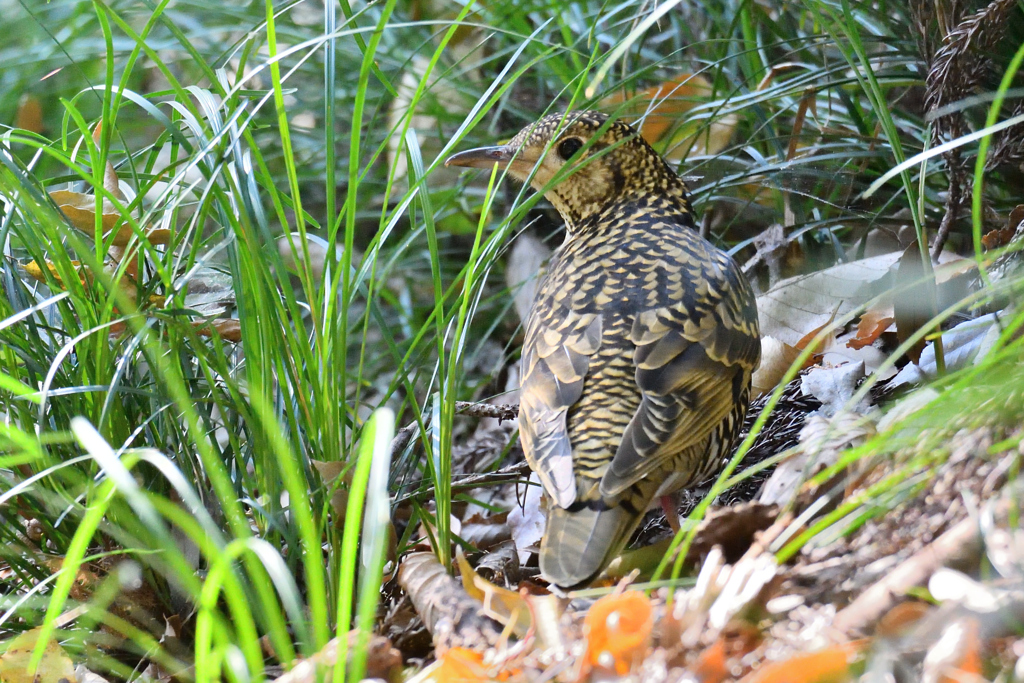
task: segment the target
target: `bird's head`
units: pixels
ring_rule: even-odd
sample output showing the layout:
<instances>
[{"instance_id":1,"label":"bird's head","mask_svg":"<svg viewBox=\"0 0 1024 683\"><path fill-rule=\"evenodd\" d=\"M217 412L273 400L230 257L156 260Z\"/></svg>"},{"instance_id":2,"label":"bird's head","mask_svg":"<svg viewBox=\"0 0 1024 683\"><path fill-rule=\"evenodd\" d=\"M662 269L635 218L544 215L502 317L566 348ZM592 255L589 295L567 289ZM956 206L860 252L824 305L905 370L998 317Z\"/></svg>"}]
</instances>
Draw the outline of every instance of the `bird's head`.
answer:
<instances>
[{"instance_id":1,"label":"bird's head","mask_svg":"<svg viewBox=\"0 0 1024 683\"><path fill-rule=\"evenodd\" d=\"M566 221L571 232L589 217L622 200L656 197L661 201L678 202L681 212L690 213L685 186L679 177L630 125L599 112L585 111L549 115L526 127L505 145L473 149L451 156L444 164L488 169L497 164L520 182L529 181L535 189L542 191Z\"/></svg>"}]
</instances>

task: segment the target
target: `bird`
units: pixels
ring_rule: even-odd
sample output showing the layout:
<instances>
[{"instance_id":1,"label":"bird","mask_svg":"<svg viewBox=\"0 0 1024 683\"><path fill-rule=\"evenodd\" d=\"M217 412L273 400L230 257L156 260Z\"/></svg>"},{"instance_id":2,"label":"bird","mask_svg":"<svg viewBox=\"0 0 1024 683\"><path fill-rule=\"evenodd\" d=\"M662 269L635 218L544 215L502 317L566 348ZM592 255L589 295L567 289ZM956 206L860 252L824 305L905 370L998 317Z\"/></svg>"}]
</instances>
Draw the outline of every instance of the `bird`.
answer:
<instances>
[{"instance_id":1,"label":"bird","mask_svg":"<svg viewBox=\"0 0 1024 683\"><path fill-rule=\"evenodd\" d=\"M752 375L760 360L760 340L755 295L734 259L699 235L686 184L670 165L626 122L595 111L550 114L523 129L506 144L468 150L447 158L446 166L499 169L543 193L565 221L566 239L552 254L527 320L521 360L520 437L525 457L542 484L549 507L539 558L541 575L559 589L572 590L590 585L623 549L648 508L658 500L714 476L731 452L747 411Z\"/></svg>"}]
</instances>

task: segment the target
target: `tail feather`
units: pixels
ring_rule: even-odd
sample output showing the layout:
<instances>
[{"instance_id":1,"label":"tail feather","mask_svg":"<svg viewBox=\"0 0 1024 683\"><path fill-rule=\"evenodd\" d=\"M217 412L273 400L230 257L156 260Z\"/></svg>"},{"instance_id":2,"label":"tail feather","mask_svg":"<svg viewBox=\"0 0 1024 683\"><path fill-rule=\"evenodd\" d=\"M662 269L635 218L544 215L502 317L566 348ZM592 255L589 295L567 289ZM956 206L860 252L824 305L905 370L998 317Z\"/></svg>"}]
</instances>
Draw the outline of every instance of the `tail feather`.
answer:
<instances>
[{"instance_id":1,"label":"tail feather","mask_svg":"<svg viewBox=\"0 0 1024 683\"><path fill-rule=\"evenodd\" d=\"M642 516L620 506L597 510L587 508L571 511L553 505L549 510L546 530L541 545L540 566L543 576L552 583L566 589L572 589L591 583L622 549Z\"/></svg>"}]
</instances>

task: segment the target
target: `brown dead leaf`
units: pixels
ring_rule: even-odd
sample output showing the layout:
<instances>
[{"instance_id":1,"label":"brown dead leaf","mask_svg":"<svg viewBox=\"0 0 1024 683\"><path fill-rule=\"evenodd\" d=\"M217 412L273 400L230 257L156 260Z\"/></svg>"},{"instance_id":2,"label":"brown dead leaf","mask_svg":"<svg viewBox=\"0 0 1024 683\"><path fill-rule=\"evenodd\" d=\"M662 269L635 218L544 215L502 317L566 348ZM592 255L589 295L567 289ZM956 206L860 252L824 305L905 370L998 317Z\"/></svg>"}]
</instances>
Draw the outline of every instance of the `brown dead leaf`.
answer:
<instances>
[{"instance_id":1,"label":"brown dead leaf","mask_svg":"<svg viewBox=\"0 0 1024 683\"><path fill-rule=\"evenodd\" d=\"M89 235L94 234L96 209L96 199L95 195L65 190L50 191L50 197L67 217L75 228ZM121 214L116 211L112 203L104 199L102 205L102 224L104 236L108 235L121 220ZM124 226L115 239L115 245L120 246L127 244L132 234L130 227ZM126 229L127 234L123 234Z\"/></svg>"},{"instance_id":2,"label":"brown dead leaf","mask_svg":"<svg viewBox=\"0 0 1024 683\"><path fill-rule=\"evenodd\" d=\"M467 593L483 605L481 613L505 625L512 624L513 631L521 638L529 631L532 621L529 607L520 594L493 584L477 574L459 549L456 557L459 568L463 586Z\"/></svg>"},{"instance_id":3,"label":"brown dead leaf","mask_svg":"<svg viewBox=\"0 0 1024 683\"><path fill-rule=\"evenodd\" d=\"M840 319L877 296L890 292L895 281L894 272L903 255L900 250L861 260L841 264L816 272L782 280L767 292L757 297L761 336L770 336L794 346L811 330L820 329L834 316ZM944 251L939 260L940 265L963 261L961 257ZM950 267L960 269L959 265Z\"/></svg>"},{"instance_id":4,"label":"brown dead leaf","mask_svg":"<svg viewBox=\"0 0 1024 683\"><path fill-rule=\"evenodd\" d=\"M886 276L900 258L900 252L894 252L866 259L838 265L813 273L783 280L764 294L756 297L762 336L770 336L795 346L810 330L819 329L834 316L841 317L887 289L890 283Z\"/></svg>"},{"instance_id":5,"label":"brown dead leaf","mask_svg":"<svg viewBox=\"0 0 1024 683\"><path fill-rule=\"evenodd\" d=\"M727 633L723 633L715 642L701 653L694 667L694 673L699 683L722 683L735 677L734 673L743 657L754 650L762 642L763 634L756 626L737 620Z\"/></svg>"},{"instance_id":6,"label":"brown dead leaf","mask_svg":"<svg viewBox=\"0 0 1024 683\"><path fill-rule=\"evenodd\" d=\"M850 680L853 676L851 665L862 651L864 644L861 640L832 646L813 653L796 655L786 660L764 664L759 668L742 679L740 683L839 683Z\"/></svg>"},{"instance_id":7,"label":"brown dead leaf","mask_svg":"<svg viewBox=\"0 0 1024 683\"><path fill-rule=\"evenodd\" d=\"M232 318L222 318L206 321L198 321L194 323L196 329L196 333L202 336L213 336L214 333L218 334L222 339L229 342L237 343L241 342L240 321Z\"/></svg>"},{"instance_id":8,"label":"brown dead leaf","mask_svg":"<svg viewBox=\"0 0 1024 683\"><path fill-rule=\"evenodd\" d=\"M763 336L761 342L761 361L752 378L752 398L756 398L773 390L782 379L787 371L799 355L800 351L795 347L770 336Z\"/></svg>"},{"instance_id":9,"label":"brown dead leaf","mask_svg":"<svg viewBox=\"0 0 1024 683\"><path fill-rule=\"evenodd\" d=\"M36 628L25 632L13 639L0 657L0 683L77 683L74 665L56 640L52 639L46 644L42 659L33 675L29 675L29 664L36 646L41 628Z\"/></svg>"},{"instance_id":10,"label":"brown dead leaf","mask_svg":"<svg viewBox=\"0 0 1024 683\"><path fill-rule=\"evenodd\" d=\"M923 617L931 612L935 607L924 602L916 601L907 601L898 604L888 611L879 621L876 627L876 635L882 637L896 638L906 634L908 630L920 621Z\"/></svg>"},{"instance_id":11,"label":"brown dead leaf","mask_svg":"<svg viewBox=\"0 0 1024 683\"><path fill-rule=\"evenodd\" d=\"M738 119L735 115L725 115L706 125L707 121L699 119L690 121L684 115L713 96L712 84L701 75L683 72L671 79L636 93L623 108L626 116L643 117L640 123L640 132L643 137L671 160L678 160L687 156L714 154L728 146L736 127ZM627 98L623 91L618 91L602 100L603 108L612 108L625 102Z\"/></svg>"},{"instance_id":12,"label":"brown dead leaf","mask_svg":"<svg viewBox=\"0 0 1024 683\"><path fill-rule=\"evenodd\" d=\"M891 306L884 309L875 309L869 310L862 315L856 329L855 336L848 341L846 345L850 348L858 350L871 345L885 332L889 330L895 320Z\"/></svg>"},{"instance_id":13,"label":"brown dead leaf","mask_svg":"<svg viewBox=\"0 0 1024 683\"><path fill-rule=\"evenodd\" d=\"M130 277L124 276L119 281L119 285L122 291L134 305L138 305L137 297L138 291L136 284ZM45 284L47 281L42 268L34 260L21 265L28 274L37 280ZM86 266L77 261L70 261L79 276L79 281L83 286L92 280L91 274ZM47 270L60 287L67 288L53 262L46 261L45 265ZM166 301L166 297L159 295L150 295L147 300L149 305L153 307L162 307Z\"/></svg>"},{"instance_id":14,"label":"brown dead leaf","mask_svg":"<svg viewBox=\"0 0 1024 683\"><path fill-rule=\"evenodd\" d=\"M351 481L351 471L349 471L342 481L342 485L334 486L338 480L345 472L347 463L343 461L327 461L311 460L310 462L317 471L327 489L332 490L329 504L332 512L332 523L336 529L343 529L346 515L349 493L349 485Z\"/></svg>"},{"instance_id":15,"label":"brown dead leaf","mask_svg":"<svg viewBox=\"0 0 1024 683\"><path fill-rule=\"evenodd\" d=\"M832 314L823 324L807 333L794 345L797 350L801 352L809 348L811 353L804 365L805 368L815 364L815 355L820 359L820 355L831 346L836 337L836 332L832 331L821 339L816 341L817 337L830 325L834 322L839 309L840 304L837 304Z\"/></svg>"},{"instance_id":16,"label":"brown dead leaf","mask_svg":"<svg viewBox=\"0 0 1024 683\"><path fill-rule=\"evenodd\" d=\"M470 649L458 647L450 649L443 654L435 667L424 680L436 683L489 683L493 681L503 682L521 674L518 670L501 668L497 670L484 664L483 654Z\"/></svg>"},{"instance_id":17,"label":"brown dead leaf","mask_svg":"<svg viewBox=\"0 0 1024 683\"><path fill-rule=\"evenodd\" d=\"M32 132L37 134L41 134L43 130L43 113L40 101L36 96L29 93L24 93L19 99L14 123L14 127Z\"/></svg>"},{"instance_id":18,"label":"brown dead leaf","mask_svg":"<svg viewBox=\"0 0 1024 683\"><path fill-rule=\"evenodd\" d=\"M1015 207L1010 214L1006 224L1003 228L995 229L985 234L982 238L982 245L986 251L1000 248L1009 244L1012 240L1017 231L1017 229L1024 220L1024 204Z\"/></svg>"}]
</instances>

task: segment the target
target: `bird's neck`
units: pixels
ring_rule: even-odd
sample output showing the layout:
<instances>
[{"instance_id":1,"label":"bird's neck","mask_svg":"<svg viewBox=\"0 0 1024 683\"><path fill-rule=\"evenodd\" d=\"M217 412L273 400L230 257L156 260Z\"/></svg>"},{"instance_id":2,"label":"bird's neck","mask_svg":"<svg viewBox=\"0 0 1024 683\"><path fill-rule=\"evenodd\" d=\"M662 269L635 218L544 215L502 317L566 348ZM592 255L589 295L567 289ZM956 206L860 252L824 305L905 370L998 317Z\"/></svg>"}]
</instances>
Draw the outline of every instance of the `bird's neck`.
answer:
<instances>
[{"instance_id":1,"label":"bird's neck","mask_svg":"<svg viewBox=\"0 0 1024 683\"><path fill-rule=\"evenodd\" d=\"M585 214L560 210L570 238L581 236L598 231L603 232L620 228L624 229L637 217L644 217L674 223L690 229L695 229L695 217L683 182L676 177L677 182L670 185L663 185L656 189L641 188L633 192L624 192L595 211Z\"/></svg>"}]
</instances>

